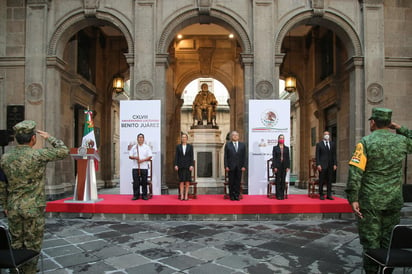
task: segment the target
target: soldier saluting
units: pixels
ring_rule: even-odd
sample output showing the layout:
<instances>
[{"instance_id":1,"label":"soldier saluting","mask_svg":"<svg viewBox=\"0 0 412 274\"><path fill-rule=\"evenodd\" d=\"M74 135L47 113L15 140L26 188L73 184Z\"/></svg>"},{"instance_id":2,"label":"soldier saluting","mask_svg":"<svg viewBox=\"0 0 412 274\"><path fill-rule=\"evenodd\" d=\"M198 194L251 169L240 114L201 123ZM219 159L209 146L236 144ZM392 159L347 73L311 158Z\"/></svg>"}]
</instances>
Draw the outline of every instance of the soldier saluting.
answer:
<instances>
[{"instance_id":1,"label":"soldier saluting","mask_svg":"<svg viewBox=\"0 0 412 274\"><path fill-rule=\"evenodd\" d=\"M391 122L392 110L385 108L373 108L370 119L370 126L371 134L362 138L355 148L355 151L349 163L349 174L346 191L349 202L358 218L358 226L360 242L362 244L364 251L377 248L388 248L392 229L396 225L400 223L400 210L403 205L402 188L402 165L407 153L412 153L412 133L405 127L400 127L398 124ZM372 273L377 273L378 269L378 265L364 256L363 260L364 268L367 274ZM388 129L396 129L396 135Z\"/></svg>"},{"instance_id":2,"label":"soldier saluting","mask_svg":"<svg viewBox=\"0 0 412 274\"><path fill-rule=\"evenodd\" d=\"M46 168L47 162L64 159L69 154L69 150L62 141L57 139L46 132L35 129L36 125L34 121L26 120L16 124L13 128L18 145L3 155L0 162L0 166L8 180L0 181L0 203L5 210L8 220L9 228L12 238L12 242L13 248L24 248L34 250L40 252L43 238L45 223L44 211L46 204L44 175ZM36 273L37 265L37 259L21 267L22 273ZM37 149L33 148L37 141L37 135L45 139L53 147Z\"/></svg>"}]
</instances>

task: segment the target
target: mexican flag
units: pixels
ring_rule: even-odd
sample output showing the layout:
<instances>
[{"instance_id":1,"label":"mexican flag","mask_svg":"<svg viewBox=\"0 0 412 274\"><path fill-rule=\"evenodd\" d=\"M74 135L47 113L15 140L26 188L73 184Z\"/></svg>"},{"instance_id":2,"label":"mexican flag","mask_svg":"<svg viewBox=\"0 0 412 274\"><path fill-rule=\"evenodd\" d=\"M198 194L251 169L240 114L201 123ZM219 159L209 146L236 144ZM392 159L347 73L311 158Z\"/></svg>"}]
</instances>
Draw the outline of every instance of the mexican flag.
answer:
<instances>
[{"instance_id":1,"label":"mexican flag","mask_svg":"<svg viewBox=\"0 0 412 274\"><path fill-rule=\"evenodd\" d=\"M97 152L97 147L95 135L94 130L94 125L92 115L92 111L90 110L85 110L86 120L84 126L84 128L82 140L82 147L91 148L95 149ZM95 166L97 172L98 169L98 161L95 161Z\"/></svg>"}]
</instances>

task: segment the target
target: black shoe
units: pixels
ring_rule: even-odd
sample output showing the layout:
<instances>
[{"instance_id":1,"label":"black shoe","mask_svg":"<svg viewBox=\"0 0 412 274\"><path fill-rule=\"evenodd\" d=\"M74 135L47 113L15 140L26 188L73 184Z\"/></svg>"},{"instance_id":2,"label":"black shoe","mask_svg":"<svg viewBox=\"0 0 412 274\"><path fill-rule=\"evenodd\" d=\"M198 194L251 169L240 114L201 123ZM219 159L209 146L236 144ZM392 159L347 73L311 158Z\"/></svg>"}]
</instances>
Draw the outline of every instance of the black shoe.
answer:
<instances>
[{"instance_id":1,"label":"black shoe","mask_svg":"<svg viewBox=\"0 0 412 274\"><path fill-rule=\"evenodd\" d=\"M143 201L144 200L148 200L148 198L145 194L144 196L142 196Z\"/></svg>"},{"instance_id":2,"label":"black shoe","mask_svg":"<svg viewBox=\"0 0 412 274\"><path fill-rule=\"evenodd\" d=\"M130 200L138 200L139 198L139 196L135 196Z\"/></svg>"},{"instance_id":3,"label":"black shoe","mask_svg":"<svg viewBox=\"0 0 412 274\"><path fill-rule=\"evenodd\" d=\"M235 197L231 196L230 195L230 199L231 201L235 200Z\"/></svg>"},{"instance_id":4,"label":"black shoe","mask_svg":"<svg viewBox=\"0 0 412 274\"><path fill-rule=\"evenodd\" d=\"M332 200L333 200L335 199L331 196L327 196L327 199Z\"/></svg>"},{"instance_id":5,"label":"black shoe","mask_svg":"<svg viewBox=\"0 0 412 274\"><path fill-rule=\"evenodd\" d=\"M238 195L237 197L236 195L235 200L240 201L240 197Z\"/></svg>"},{"instance_id":6,"label":"black shoe","mask_svg":"<svg viewBox=\"0 0 412 274\"><path fill-rule=\"evenodd\" d=\"M325 198L322 194L320 197L320 200L325 200Z\"/></svg>"}]
</instances>

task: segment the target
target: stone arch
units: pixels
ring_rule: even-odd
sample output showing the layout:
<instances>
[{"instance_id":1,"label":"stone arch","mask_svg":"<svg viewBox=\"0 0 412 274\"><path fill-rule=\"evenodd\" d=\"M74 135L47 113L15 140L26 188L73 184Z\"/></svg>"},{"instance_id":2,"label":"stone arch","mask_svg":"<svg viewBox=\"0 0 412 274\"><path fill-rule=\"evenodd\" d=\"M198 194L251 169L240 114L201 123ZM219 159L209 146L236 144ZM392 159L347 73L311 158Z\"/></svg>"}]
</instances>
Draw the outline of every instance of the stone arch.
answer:
<instances>
[{"instance_id":1,"label":"stone arch","mask_svg":"<svg viewBox=\"0 0 412 274\"><path fill-rule=\"evenodd\" d=\"M354 57L363 56L362 48L361 43L359 36L356 32L351 24L341 17L333 13L327 12L321 17L314 17L313 12L311 11L306 11L286 20L286 22L279 24L282 26L280 30L277 34L275 38L275 54L281 54L281 45L288 32L295 27L302 24L319 25L332 30L338 35L343 42L348 52L347 52L349 57Z\"/></svg>"},{"instance_id":2,"label":"stone arch","mask_svg":"<svg viewBox=\"0 0 412 274\"><path fill-rule=\"evenodd\" d=\"M92 85L85 87L80 86L75 83L70 83L70 88L63 85L61 80L65 77L64 68L61 63L64 58L64 51L70 39L81 30L87 27L94 26L111 26L120 32L122 37L126 42L128 50L131 54L126 54L126 60L131 68L133 65L134 43L130 29L130 25L126 25L128 20L106 12L98 11L92 16L86 16L84 12L76 11L59 20L49 38L47 48L48 68L47 79L48 91L57 94L49 97L55 100L55 105L65 104L71 107L64 112L62 121L55 120L55 124L59 125L66 120L70 120L74 122L77 118L73 115L77 110L73 107L78 104L83 106L91 104L92 106L100 115L98 123L108 122L100 134L100 142L102 149L107 152L101 155L101 164L107 168L101 169L99 181L106 183L111 181L114 175L112 167L117 164L112 159L114 148L119 141L113 141L114 124L112 122L114 115L112 111L117 108L112 99L106 91L111 86L105 84L112 80L105 77L103 82L98 83L102 85ZM75 140L76 136L79 132L79 127L68 130L70 140ZM89 88L97 91L91 96L83 96ZM75 92L72 94L67 92L69 89ZM98 104L98 99L103 104ZM71 99L67 102L63 99ZM79 78L76 76L71 79Z\"/></svg>"},{"instance_id":3,"label":"stone arch","mask_svg":"<svg viewBox=\"0 0 412 274\"><path fill-rule=\"evenodd\" d=\"M103 22L120 30L124 36L127 43L128 51L130 53L134 53L134 44L131 33L128 28L120 19L116 17L111 14L103 12L97 12L95 17L85 17L83 13L78 13L74 14L67 18L57 27L52 36L50 40L47 52L48 56L62 56L63 54L64 48L70 38L77 32L81 29L89 26L98 25L102 25Z\"/></svg>"},{"instance_id":4,"label":"stone arch","mask_svg":"<svg viewBox=\"0 0 412 274\"><path fill-rule=\"evenodd\" d=\"M284 56L284 53L281 52L282 44L288 33L291 30L295 27L306 24L311 25L318 25L330 29L336 33L344 45L347 51L348 59L355 57L363 57L363 51L361 41L358 34L350 23L342 17L336 14L330 12L326 12L321 16L315 16L311 10L293 15L292 18L286 18L283 22L279 24L281 27L275 37L275 56ZM297 89L300 96L303 91L302 89ZM299 76L296 82L300 82Z\"/></svg>"},{"instance_id":5,"label":"stone arch","mask_svg":"<svg viewBox=\"0 0 412 274\"><path fill-rule=\"evenodd\" d=\"M157 52L161 54L162 53L167 53L168 48L170 44L174 38L174 34L179 30L185 27L199 22L199 13L197 9L194 9L181 14L176 17L172 18L170 22L164 30L161 35L159 40ZM216 10L211 10L210 14L211 22L222 26L235 33L239 39L238 40L244 53L251 53L252 49L252 44L250 40L249 36L241 24L236 20L232 17L220 11Z\"/></svg>"},{"instance_id":6,"label":"stone arch","mask_svg":"<svg viewBox=\"0 0 412 274\"><path fill-rule=\"evenodd\" d=\"M182 94L183 89L192 81L198 78L205 78L198 72L193 72L191 71L182 77L180 82L176 87L175 94L177 98L180 98ZM234 95L230 94L232 89L231 87L232 85L230 79L229 79L222 74L217 72L215 72L208 76L208 78L212 78L217 80L223 84L229 93L230 97Z\"/></svg>"},{"instance_id":7,"label":"stone arch","mask_svg":"<svg viewBox=\"0 0 412 274\"><path fill-rule=\"evenodd\" d=\"M164 69L166 77L174 75L166 79L170 81L165 87L165 106L166 120L171 122L165 130L165 135L174 140L178 140L181 127L182 101L179 93L183 92L184 86L192 80L201 77L209 77L220 81L227 89L231 98L243 98L243 83L237 91L235 87L236 80L225 74L225 72L212 67L208 73L203 75L197 69L183 72L181 70L179 76L173 74L172 72L176 65L168 66L158 63L159 71ZM166 22L158 39L156 51L157 56L169 56L169 47L171 46L176 35L181 29L194 24L199 23L199 9L192 9L178 14L170 19ZM240 51L247 56L252 56L252 46L251 38L246 31L244 27L238 20L227 14L217 10L210 9L208 18L210 22L223 27L234 34L237 43L236 47L240 47ZM167 168L165 174L165 178L172 178L176 175L173 166L174 150L172 146L167 146L165 159ZM234 65L243 71L243 76L240 71L232 75L233 77L243 81L245 71L241 67L241 63L240 58L233 58ZM224 127L236 128L244 122L240 119L226 119L227 123ZM236 107L231 107L228 114L236 118ZM216 174L213 176L221 176L220 172L222 168L216 168ZM244 107L240 103L238 113L245 113L240 110ZM218 151L216 155L223 158L222 152ZM187 116L188 112L184 112L191 123L193 119ZM239 96L233 94L235 91L239 93ZM224 161L214 161L214 163L222 162Z\"/></svg>"},{"instance_id":8,"label":"stone arch","mask_svg":"<svg viewBox=\"0 0 412 274\"><path fill-rule=\"evenodd\" d=\"M314 16L313 10L307 10L287 17L279 24L280 28L275 35L275 55L280 59L286 55L281 52L282 43L286 38L289 31L298 26L303 25L319 25L334 32L344 46L347 54L347 63L342 64L344 67L345 79L349 85L344 90L340 89L341 87L335 89L336 94L339 94L334 101L323 102L319 105L320 100L317 100L311 90L306 89L304 81L297 76L297 82L299 101L299 113L296 113L300 120L300 130L307 132L295 139L295 144L300 153L295 155L300 158L297 160L299 168L299 177L306 177L309 171L307 163L314 151L313 146L310 141L311 136L309 133L313 125L303 119L314 116L312 122L316 125L317 135L325 126L325 118L319 115L321 109L323 113L326 108L336 104L337 107L341 106L343 99L348 108L362 109L363 102L358 98L363 98L362 78L364 49L359 34L353 24L343 16L326 10L322 16ZM350 144L351 138L357 139L351 131L346 135L340 135L339 144L341 152L350 150ZM356 118L340 116L336 123L342 125L344 120L348 122L350 129L358 127L362 122L363 117ZM343 153L339 153L337 157L339 162L345 161L348 156ZM344 178L345 175L341 168L337 174L337 178ZM344 97L342 97L342 91L346 92ZM342 130L338 127L337 131L342 132ZM318 91L317 98L321 98ZM331 86L335 83L331 80Z\"/></svg>"}]
</instances>

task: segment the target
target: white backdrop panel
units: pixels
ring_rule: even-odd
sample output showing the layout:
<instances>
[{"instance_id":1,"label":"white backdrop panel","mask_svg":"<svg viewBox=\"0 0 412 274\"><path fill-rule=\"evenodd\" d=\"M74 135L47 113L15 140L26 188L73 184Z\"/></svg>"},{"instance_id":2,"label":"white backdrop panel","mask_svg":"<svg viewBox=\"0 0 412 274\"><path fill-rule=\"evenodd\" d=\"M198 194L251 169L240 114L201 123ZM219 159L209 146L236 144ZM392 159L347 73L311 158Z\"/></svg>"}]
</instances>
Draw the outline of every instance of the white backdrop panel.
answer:
<instances>
[{"instance_id":1,"label":"white backdrop panel","mask_svg":"<svg viewBox=\"0 0 412 274\"><path fill-rule=\"evenodd\" d=\"M264 195L267 191L267 170L266 166L267 160L271 158L273 146L277 145L277 139L279 134L283 134L285 137L285 145L290 146L290 100L249 100L249 153L248 162L249 160L248 183L248 195ZM289 181L289 175L288 173L286 180Z\"/></svg>"},{"instance_id":2,"label":"white backdrop panel","mask_svg":"<svg viewBox=\"0 0 412 274\"><path fill-rule=\"evenodd\" d=\"M153 177L152 181L153 187L153 195L161 195L161 138L161 107L160 100L133 100L131 101L120 101L120 194L133 194L132 183L132 160L129 159L129 151L132 146L137 143L137 136L139 133L143 133L145 137L145 143L151 147L153 154L152 160L153 162Z\"/></svg>"}]
</instances>

